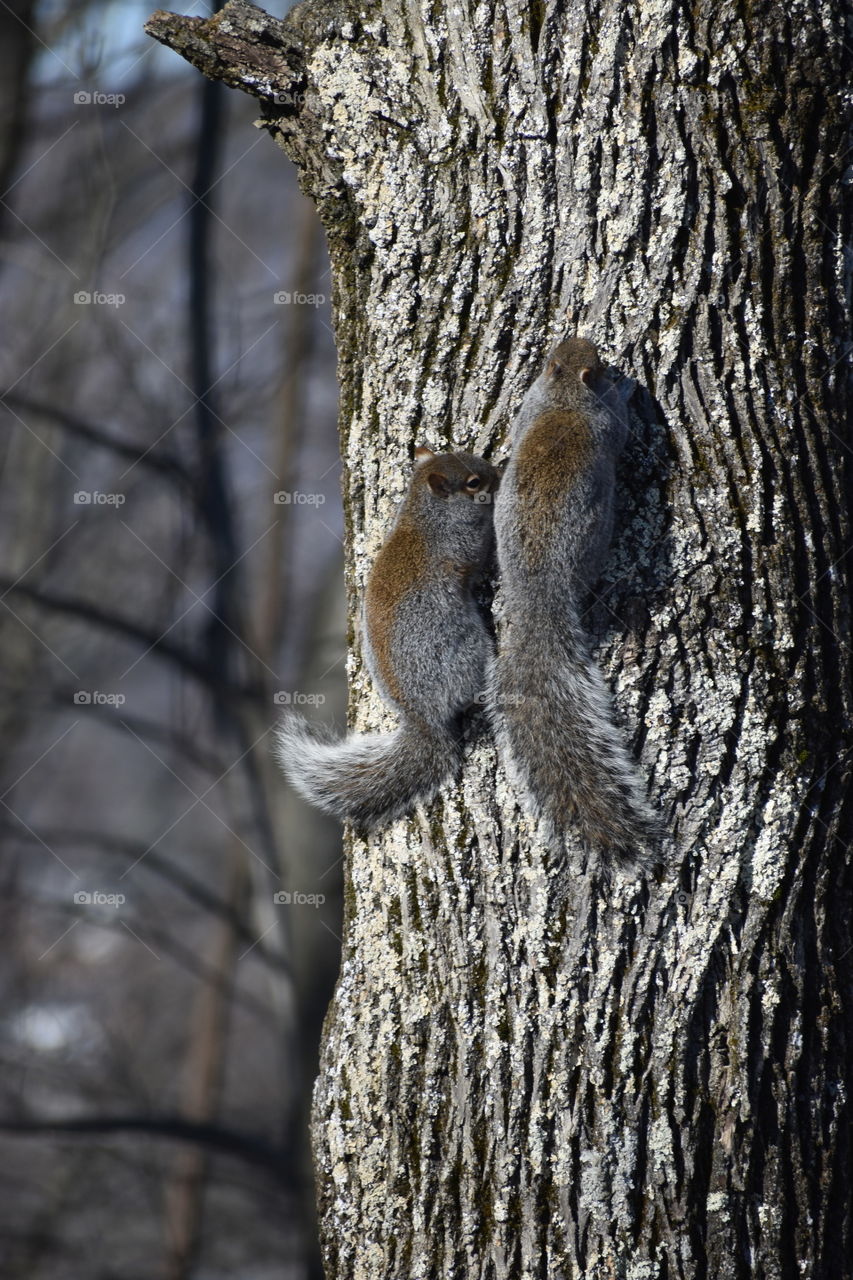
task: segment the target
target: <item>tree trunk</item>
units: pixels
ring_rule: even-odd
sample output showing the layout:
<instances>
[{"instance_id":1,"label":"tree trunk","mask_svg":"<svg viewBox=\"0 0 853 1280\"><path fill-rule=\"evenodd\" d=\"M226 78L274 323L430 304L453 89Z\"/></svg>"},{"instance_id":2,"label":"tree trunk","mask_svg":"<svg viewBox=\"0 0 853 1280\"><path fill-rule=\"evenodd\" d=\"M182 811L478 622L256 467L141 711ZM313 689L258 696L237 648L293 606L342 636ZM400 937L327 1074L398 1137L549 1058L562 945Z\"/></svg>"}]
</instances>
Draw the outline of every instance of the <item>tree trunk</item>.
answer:
<instances>
[{"instance_id":1,"label":"tree trunk","mask_svg":"<svg viewBox=\"0 0 853 1280\"><path fill-rule=\"evenodd\" d=\"M843 94L853 68L842 8L812 0L701 0L684 6L614 0L522 5L335 0L303 4L281 23L236 0L210 22L155 15L148 29L206 71L261 98L266 125L295 162L327 228L334 272L351 609L407 480L412 443L453 444L502 457L511 415L553 341L570 330L587 335L642 386L620 482L621 523L588 625L672 838L663 878L604 884L576 845L560 865L525 818L487 739L473 745L460 785L379 838L349 841L344 959L325 1034L313 1129L326 1271L335 1280L615 1277L843 1277L853 1274L850 1098L853 1070L850 814L850 387L851 141ZM356 640L351 676L353 723L360 731L393 723L369 681Z\"/></svg>"}]
</instances>

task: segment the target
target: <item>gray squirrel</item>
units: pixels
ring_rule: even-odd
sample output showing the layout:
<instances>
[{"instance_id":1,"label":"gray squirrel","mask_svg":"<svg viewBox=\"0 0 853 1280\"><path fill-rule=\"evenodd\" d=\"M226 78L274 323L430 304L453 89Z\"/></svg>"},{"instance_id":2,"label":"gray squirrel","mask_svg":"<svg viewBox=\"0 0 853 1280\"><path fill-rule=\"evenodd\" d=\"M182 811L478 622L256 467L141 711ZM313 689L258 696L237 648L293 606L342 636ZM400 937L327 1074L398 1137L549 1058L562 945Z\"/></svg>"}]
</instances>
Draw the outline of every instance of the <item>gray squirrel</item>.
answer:
<instances>
[{"instance_id":1,"label":"gray squirrel","mask_svg":"<svg viewBox=\"0 0 853 1280\"><path fill-rule=\"evenodd\" d=\"M487 663L494 649L490 631L473 592L478 580L486 573L493 553L492 499L499 481L498 471L482 458L463 452L436 453L419 447L410 486L370 572L365 593L362 626L368 668L383 697L400 712L400 726L391 734L351 735L339 742L295 715L284 718L277 731L277 757L290 782L307 800L329 813L368 826L402 817L419 801L430 799L462 763L460 723L463 712L483 696Z\"/></svg>"},{"instance_id":2,"label":"gray squirrel","mask_svg":"<svg viewBox=\"0 0 853 1280\"><path fill-rule=\"evenodd\" d=\"M523 400L512 426L512 452L495 501L494 522L505 626L489 678L489 711L499 745L508 759L511 774L526 793L534 815L546 818L552 831L559 834L574 820L587 844L625 865L654 861L659 828L641 780L615 726L603 677L591 658L579 615L584 598L599 575L612 533L616 460L628 436L627 403L635 386L629 379L620 385L608 375L592 342L576 337L559 343Z\"/></svg>"}]
</instances>

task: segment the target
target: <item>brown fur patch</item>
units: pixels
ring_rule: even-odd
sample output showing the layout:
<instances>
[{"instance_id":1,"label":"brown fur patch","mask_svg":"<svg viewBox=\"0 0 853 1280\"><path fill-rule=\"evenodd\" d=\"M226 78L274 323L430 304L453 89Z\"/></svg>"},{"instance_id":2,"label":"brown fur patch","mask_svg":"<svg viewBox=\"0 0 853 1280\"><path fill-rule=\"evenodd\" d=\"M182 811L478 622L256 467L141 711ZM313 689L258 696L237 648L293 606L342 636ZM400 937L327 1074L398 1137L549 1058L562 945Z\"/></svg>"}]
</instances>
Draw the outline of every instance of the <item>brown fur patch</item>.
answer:
<instances>
[{"instance_id":1,"label":"brown fur patch","mask_svg":"<svg viewBox=\"0 0 853 1280\"><path fill-rule=\"evenodd\" d=\"M593 442L585 415L576 410L552 409L540 414L525 434L517 453L516 464L516 478L518 497L518 530L522 553L532 572L541 568L553 539L553 525L563 515L569 493L593 461Z\"/></svg>"},{"instance_id":2,"label":"brown fur patch","mask_svg":"<svg viewBox=\"0 0 853 1280\"><path fill-rule=\"evenodd\" d=\"M393 666L393 631L400 601L416 583L424 577L428 558L425 540L416 527L404 522L397 526L381 548L371 569L365 595L365 620L371 646L380 677L389 695L399 702L404 699Z\"/></svg>"}]
</instances>

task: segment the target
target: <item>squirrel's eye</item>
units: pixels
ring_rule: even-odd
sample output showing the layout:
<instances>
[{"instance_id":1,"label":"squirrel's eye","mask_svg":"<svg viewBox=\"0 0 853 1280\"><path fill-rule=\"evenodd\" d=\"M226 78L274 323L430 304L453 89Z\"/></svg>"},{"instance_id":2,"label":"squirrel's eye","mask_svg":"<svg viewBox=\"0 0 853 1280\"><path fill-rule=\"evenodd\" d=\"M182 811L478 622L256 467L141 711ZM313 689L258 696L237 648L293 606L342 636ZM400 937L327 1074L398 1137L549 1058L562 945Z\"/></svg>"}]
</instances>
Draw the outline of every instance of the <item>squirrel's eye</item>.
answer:
<instances>
[{"instance_id":1,"label":"squirrel's eye","mask_svg":"<svg viewBox=\"0 0 853 1280\"><path fill-rule=\"evenodd\" d=\"M466 489L473 491L479 490L482 482L480 476L472 475L466 479L465 484Z\"/></svg>"}]
</instances>

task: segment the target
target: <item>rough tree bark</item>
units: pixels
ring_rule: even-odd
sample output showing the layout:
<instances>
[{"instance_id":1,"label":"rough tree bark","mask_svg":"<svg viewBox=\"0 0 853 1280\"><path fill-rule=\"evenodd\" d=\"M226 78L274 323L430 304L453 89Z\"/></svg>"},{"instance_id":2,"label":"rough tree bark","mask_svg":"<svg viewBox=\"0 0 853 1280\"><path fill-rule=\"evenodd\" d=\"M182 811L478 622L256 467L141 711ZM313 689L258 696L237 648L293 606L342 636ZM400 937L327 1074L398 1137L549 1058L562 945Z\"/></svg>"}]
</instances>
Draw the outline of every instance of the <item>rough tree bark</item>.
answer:
<instances>
[{"instance_id":1,"label":"rough tree bark","mask_svg":"<svg viewBox=\"0 0 853 1280\"><path fill-rule=\"evenodd\" d=\"M326 1030L313 1122L326 1269L336 1278L707 1277L839 1277L853 1274L850 1119L853 947L850 931L850 388L851 140L844 93L853 69L847 10L822 0L577 0L517 5L510 0L325 0L301 5L282 23L236 0L209 22L155 14L148 29L207 73L260 98L266 127L296 163L326 227L334 270L351 607L405 483L415 439L501 454L509 419L551 341L570 329L585 333L642 385L620 487L621 524L589 626L672 833L671 867L659 882L604 884L576 847L560 867L520 812L487 740L473 744L463 779L436 803L381 837L349 843L345 956ZM351 667L353 723L361 730L392 722L370 686L355 639Z\"/></svg>"}]
</instances>

